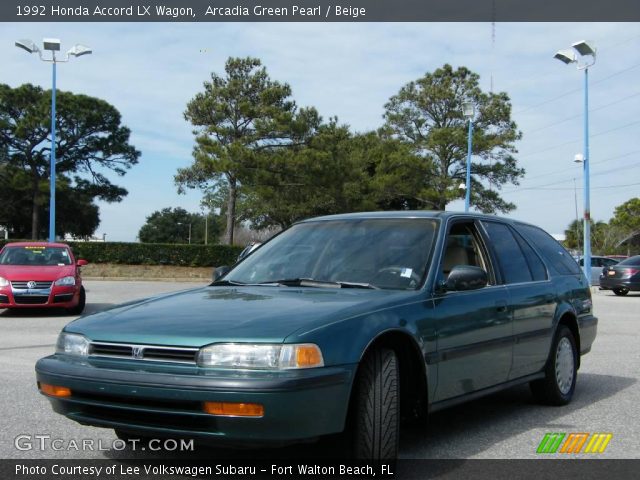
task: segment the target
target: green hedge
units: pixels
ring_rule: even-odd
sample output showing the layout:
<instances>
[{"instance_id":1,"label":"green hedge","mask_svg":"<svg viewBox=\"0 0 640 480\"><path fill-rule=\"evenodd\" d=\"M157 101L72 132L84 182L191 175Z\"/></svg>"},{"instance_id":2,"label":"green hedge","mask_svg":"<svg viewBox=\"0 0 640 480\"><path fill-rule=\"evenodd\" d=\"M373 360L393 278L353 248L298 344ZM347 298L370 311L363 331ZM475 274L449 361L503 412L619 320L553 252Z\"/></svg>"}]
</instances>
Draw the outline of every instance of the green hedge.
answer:
<instances>
[{"instance_id":1,"label":"green hedge","mask_svg":"<svg viewBox=\"0 0 640 480\"><path fill-rule=\"evenodd\" d=\"M76 258L82 258L91 263L127 264L132 265L165 265L199 267L210 267L233 264L243 247L222 245L156 244L114 242L64 242L72 247ZM0 248L7 242L0 239Z\"/></svg>"}]
</instances>

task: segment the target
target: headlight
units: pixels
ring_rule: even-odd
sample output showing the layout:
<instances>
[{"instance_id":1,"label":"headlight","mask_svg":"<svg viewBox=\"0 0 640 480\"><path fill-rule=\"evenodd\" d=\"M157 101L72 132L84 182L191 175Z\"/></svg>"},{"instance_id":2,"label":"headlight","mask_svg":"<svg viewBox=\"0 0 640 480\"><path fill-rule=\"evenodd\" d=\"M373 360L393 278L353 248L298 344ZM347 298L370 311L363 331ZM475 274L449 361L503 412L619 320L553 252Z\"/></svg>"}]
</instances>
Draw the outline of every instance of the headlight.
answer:
<instances>
[{"instance_id":1,"label":"headlight","mask_svg":"<svg viewBox=\"0 0 640 480\"><path fill-rule=\"evenodd\" d=\"M82 335L63 332L61 332L58 338L56 346L56 353L79 356L87 356L88 354L90 342L87 338Z\"/></svg>"},{"instance_id":2,"label":"headlight","mask_svg":"<svg viewBox=\"0 0 640 480\"><path fill-rule=\"evenodd\" d=\"M227 344L216 344L204 347L198 353L198 365L204 367L230 368L241 369L269 369L273 370L311 368L325 366L320 348L314 344Z\"/></svg>"},{"instance_id":3,"label":"headlight","mask_svg":"<svg viewBox=\"0 0 640 480\"><path fill-rule=\"evenodd\" d=\"M6 279L4 277L0 277L0 287L4 287L9 286L10 282Z\"/></svg>"},{"instance_id":4,"label":"headlight","mask_svg":"<svg viewBox=\"0 0 640 480\"><path fill-rule=\"evenodd\" d=\"M75 286L75 277L73 276L67 276L59 279L55 281L55 285L60 286Z\"/></svg>"}]
</instances>

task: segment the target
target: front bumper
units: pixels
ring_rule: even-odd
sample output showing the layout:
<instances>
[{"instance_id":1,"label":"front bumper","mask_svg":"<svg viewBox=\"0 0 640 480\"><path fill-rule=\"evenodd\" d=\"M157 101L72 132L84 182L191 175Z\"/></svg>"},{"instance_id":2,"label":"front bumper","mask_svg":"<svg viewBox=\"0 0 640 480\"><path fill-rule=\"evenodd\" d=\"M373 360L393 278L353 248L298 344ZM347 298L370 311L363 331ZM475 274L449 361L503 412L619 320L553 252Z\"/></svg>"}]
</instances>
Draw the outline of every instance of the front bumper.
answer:
<instances>
[{"instance_id":1,"label":"front bumper","mask_svg":"<svg viewBox=\"0 0 640 480\"><path fill-rule=\"evenodd\" d=\"M81 286L60 286L52 285L50 288L34 290L13 289L10 287L0 288L0 309L9 308L71 308L76 306L79 302Z\"/></svg>"},{"instance_id":2,"label":"front bumper","mask_svg":"<svg viewBox=\"0 0 640 480\"><path fill-rule=\"evenodd\" d=\"M52 355L38 361L36 365L37 382L67 387L73 392L70 397L60 398L47 396L56 412L82 424L117 429L142 435L199 437L232 445L256 445L270 443L288 443L342 431L345 424L352 382L357 365L350 365L293 371L273 372L206 370L195 367L164 364L144 365L139 361L124 361L76 359L61 355ZM258 403L264 406L264 416L259 418L214 416L203 412L202 405L204 401Z\"/></svg>"}]
</instances>

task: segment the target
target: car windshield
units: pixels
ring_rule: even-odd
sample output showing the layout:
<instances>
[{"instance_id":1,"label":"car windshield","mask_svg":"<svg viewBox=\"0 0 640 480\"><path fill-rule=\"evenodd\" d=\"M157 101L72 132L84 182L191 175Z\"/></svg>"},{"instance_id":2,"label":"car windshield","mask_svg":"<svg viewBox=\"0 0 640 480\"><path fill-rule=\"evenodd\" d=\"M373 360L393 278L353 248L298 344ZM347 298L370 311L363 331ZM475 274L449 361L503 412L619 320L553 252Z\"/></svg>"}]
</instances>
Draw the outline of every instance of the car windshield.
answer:
<instances>
[{"instance_id":1,"label":"car windshield","mask_svg":"<svg viewBox=\"0 0 640 480\"><path fill-rule=\"evenodd\" d=\"M369 219L312 221L295 225L259 248L231 271L223 280L230 283L349 287L396 289L417 289L422 282L434 241L438 221L431 219Z\"/></svg>"},{"instance_id":2,"label":"car windshield","mask_svg":"<svg viewBox=\"0 0 640 480\"><path fill-rule=\"evenodd\" d=\"M63 247L33 246L20 246L18 247L6 247L0 255L0 265L46 266L72 265L72 261L70 257L68 249Z\"/></svg>"},{"instance_id":3,"label":"car windshield","mask_svg":"<svg viewBox=\"0 0 640 480\"><path fill-rule=\"evenodd\" d=\"M634 266L640 266L640 255L636 255L628 258L617 264L621 266L627 265Z\"/></svg>"}]
</instances>

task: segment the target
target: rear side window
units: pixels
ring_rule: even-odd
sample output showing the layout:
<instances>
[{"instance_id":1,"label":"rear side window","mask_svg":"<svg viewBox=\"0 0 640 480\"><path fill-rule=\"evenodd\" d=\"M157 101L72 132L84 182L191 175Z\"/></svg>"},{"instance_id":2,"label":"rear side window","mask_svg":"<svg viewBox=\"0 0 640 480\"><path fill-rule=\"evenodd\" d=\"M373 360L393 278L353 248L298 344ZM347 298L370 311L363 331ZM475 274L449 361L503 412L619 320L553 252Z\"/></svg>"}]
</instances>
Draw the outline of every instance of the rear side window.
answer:
<instances>
[{"instance_id":1,"label":"rear side window","mask_svg":"<svg viewBox=\"0 0 640 480\"><path fill-rule=\"evenodd\" d=\"M528 282L532 281L532 276L528 264L520 246L507 225L493 222L482 222L489 237L492 246L498 258L505 281L508 284Z\"/></svg>"},{"instance_id":2,"label":"rear side window","mask_svg":"<svg viewBox=\"0 0 640 480\"><path fill-rule=\"evenodd\" d=\"M547 271L543 262L527 242L517 233L514 234L527 260L534 281L542 281L547 280Z\"/></svg>"},{"instance_id":3,"label":"rear side window","mask_svg":"<svg viewBox=\"0 0 640 480\"><path fill-rule=\"evenodd\" d=\"M562 246L552 237L542 229L530 225L516 224L516 229L536 247L550 267L560 274L582 274L578 264Z\"/></svg>"}]
</instances>

